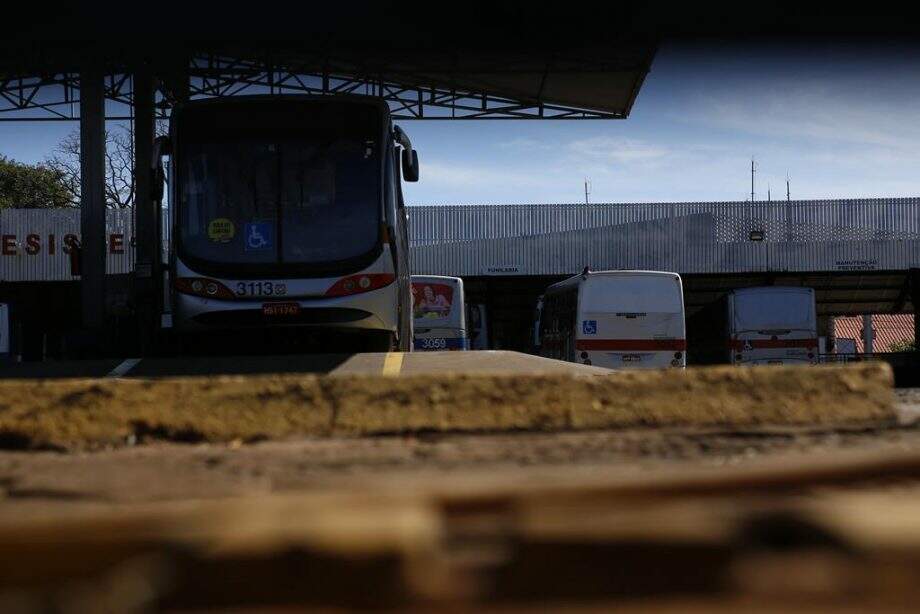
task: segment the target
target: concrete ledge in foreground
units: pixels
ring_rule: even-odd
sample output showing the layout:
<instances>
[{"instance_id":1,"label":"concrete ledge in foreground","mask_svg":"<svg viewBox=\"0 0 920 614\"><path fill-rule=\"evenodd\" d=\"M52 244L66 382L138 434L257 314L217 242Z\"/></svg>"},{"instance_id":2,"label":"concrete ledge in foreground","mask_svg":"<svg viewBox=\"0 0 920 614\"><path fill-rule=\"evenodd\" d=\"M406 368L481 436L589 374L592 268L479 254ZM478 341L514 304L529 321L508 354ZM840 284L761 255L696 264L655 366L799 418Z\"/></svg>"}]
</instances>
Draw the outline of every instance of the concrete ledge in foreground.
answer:
<instances>
[{"instance_id":1,"label":"concrete ledge in foreground","mask_svg":"<svg viewBox=\"0 0 920 614\"><path fill-rule=\"evenodd\" d=\"M883 363L867 363L853 366L736 368L730 367L616 373L600 377L583 377L571 374L433 374L392 377L381 375L283 375L217 376L152 379L18 380L0 382L0 444L7 448L75 448L113 445L144 438L184 441L225 441L304 436L364 435L420 431L470 431L592 429L641 426L724 425L734 426L827 424L896 421L891 369Z\"/></svg>"}]
</instances>

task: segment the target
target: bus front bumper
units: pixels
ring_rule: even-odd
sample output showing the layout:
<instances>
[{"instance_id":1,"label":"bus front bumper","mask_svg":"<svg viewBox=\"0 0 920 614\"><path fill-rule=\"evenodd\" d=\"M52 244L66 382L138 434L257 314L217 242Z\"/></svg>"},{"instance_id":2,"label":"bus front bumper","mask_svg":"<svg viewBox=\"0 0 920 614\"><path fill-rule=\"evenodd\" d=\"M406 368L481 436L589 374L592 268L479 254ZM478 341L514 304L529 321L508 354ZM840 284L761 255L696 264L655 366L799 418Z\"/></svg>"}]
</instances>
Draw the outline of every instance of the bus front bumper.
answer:
<instances>
[{"instance_id":1,"label":"bus front bumper","mask_svg":"<svg viewBox=\"0 0 920 614\"><path fill-rule=\"evenodd\" d=\"M316 327L342 329L374 330L396 332L398 327L397 304L397 283L376 290L348 296L324 298L290 298L270 300L249 299L231 300L218 300L177 293L174 300L173 317L173 327L179 331L199 331L289 327Z\"/></svg>"}]
</instances>

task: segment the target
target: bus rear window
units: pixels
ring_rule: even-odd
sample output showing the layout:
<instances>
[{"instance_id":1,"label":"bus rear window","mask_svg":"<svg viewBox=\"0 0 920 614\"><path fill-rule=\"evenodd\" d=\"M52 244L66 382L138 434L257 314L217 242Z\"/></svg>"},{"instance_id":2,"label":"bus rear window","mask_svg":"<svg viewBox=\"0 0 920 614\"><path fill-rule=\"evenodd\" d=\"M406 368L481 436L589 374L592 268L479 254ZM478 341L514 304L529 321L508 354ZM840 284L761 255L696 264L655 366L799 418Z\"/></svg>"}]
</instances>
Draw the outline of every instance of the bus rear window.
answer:
<instances>
[{"instance_id":1,"label":"bus rear window","mask_svg":"<svg viewBox=\"0 0 920 614\"><path fill-rule=\"evenodd\" d=\"M681 313L683 309L681 289L679 279L671 276L644 275L600 276L589 278L582 288L581 301L581 312L614 313Z\"/></svg>"},{"instance_id":2,"label":"bus rear window","mask_svg":"<svg viewBox=\"0 0 920 614\"><path fill-rule=\"evenodd\" d=\"M455 290L453 285L446 283L421 281L423 282L412 282L413 315L416 322L420 324L438 322L444 322L449 320L454 309Z\"/></svg>"}]
</instances>

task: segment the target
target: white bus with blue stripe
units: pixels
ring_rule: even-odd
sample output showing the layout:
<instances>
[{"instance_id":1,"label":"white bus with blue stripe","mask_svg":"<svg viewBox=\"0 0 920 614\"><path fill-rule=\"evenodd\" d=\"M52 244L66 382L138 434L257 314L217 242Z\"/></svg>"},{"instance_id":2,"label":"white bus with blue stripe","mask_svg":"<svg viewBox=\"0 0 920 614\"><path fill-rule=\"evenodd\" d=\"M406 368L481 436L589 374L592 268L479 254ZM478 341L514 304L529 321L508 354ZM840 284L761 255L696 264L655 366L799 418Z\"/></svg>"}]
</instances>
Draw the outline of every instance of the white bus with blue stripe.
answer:
<instances>
[{"instance_id":1,"label":"white bus with blue stripe","mask_svg":"<svg viewBox=\"0 0 920 614\"><path fill-rule=\"evenodd\" d=\"M413 275L411 279L414 325L414 349L425 351L469 350L469 343L466 319L465 300L462 280L458 277Z\"/></svg>"}]
</instances>

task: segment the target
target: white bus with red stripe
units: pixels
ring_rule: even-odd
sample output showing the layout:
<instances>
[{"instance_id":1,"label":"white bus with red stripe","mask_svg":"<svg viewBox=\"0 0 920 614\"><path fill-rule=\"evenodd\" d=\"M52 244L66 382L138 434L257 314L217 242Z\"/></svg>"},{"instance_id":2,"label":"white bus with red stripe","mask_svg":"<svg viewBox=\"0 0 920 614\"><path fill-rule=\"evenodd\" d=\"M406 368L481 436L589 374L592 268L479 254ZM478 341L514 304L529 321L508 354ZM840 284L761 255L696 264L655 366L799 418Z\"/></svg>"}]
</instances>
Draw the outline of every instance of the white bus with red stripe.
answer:
<instances>
[{"instance_id":1,"label":"white bus with red stripe","mask_svg":"<svg viewBox=\"0 0 920 614\"><path fill-rule=\"evenodd\" d=\"M417 156L404 133L393 125L386 103L365 97L251 96L194 101L178 106L172 113L169 139L158 139L159 155L170 153L170 305L173 329L180 333L223 331L223 338L240 338L248 331L288 339L303 331L310 336L325 332L350 333L350 338L362 340L360 348L374 350L411 349L412 329L407 227L400 180L415 181L418 177Z\"/></svg>"},{"instance_id":2,"label":"white bus with red stripe","mask_svg":"<svg viewBox=\"0 0 920 614\"><path fill-rule=\"evenodd\" d=\"M814 290L810 288L769 286L738 289L731 291L727 298L728 341L731 363L738 365L777 364L818 364L818 341Z\"/></svg>"},{"instance_id":3,"label":"white bus with red stripe","mask_svg":"<svg viewBox=\"0 0 920 614\"><path fill-rule=\"evenodd\" d=\"M684 304L681 279L677 273L652 271L591 271L582 274L549 287L544 295L540 319L540 354L547 357L616 369L686 367L686 338Z\"/></svg>"}]
</instances>

